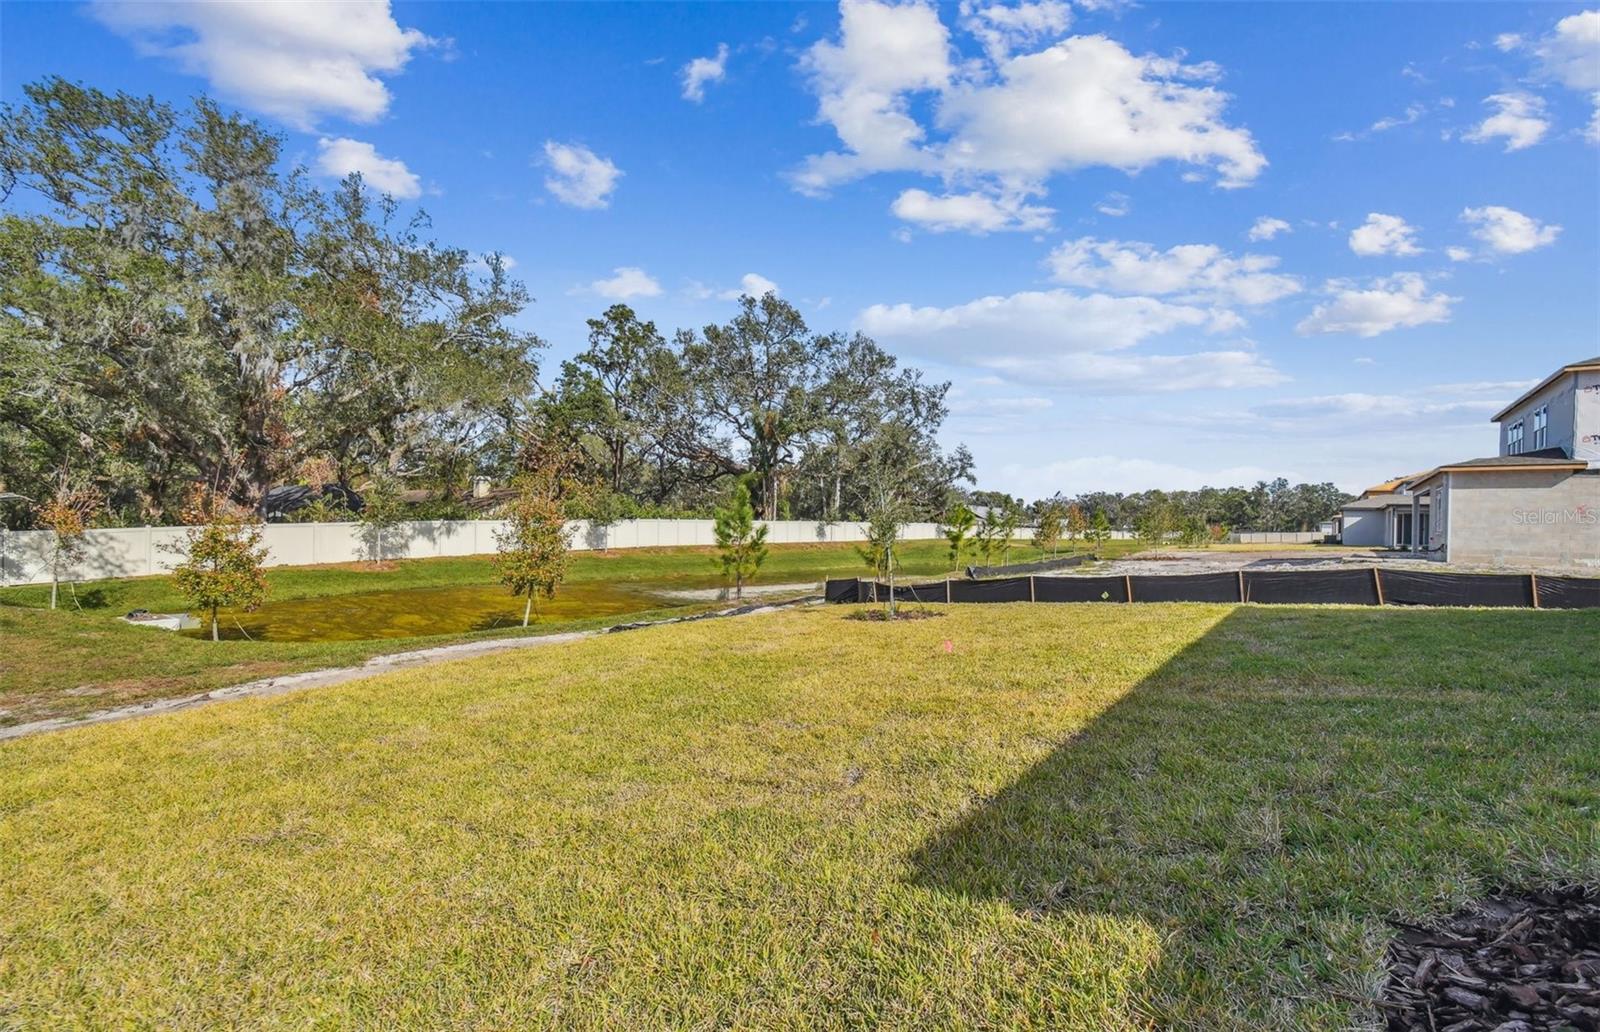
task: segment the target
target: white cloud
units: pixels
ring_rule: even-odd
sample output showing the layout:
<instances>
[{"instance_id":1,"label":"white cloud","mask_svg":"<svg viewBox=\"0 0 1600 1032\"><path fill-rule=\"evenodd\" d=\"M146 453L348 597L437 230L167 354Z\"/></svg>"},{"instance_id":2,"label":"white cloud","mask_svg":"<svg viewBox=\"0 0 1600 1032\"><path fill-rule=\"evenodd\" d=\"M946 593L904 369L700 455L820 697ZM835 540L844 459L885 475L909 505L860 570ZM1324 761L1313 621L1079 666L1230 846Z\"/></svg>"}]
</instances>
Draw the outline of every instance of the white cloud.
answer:
<instances>
[{"instance_id":1,"label":"white cloud","mask_svg":"<svg viewBox=\"0 0 1600 1032\"><path fill-rule=\"evenodd\" d=\"M1398 256L1411 256L1422 252L1415 242L1416 227L1411 226L1400 216L1378 213L1369 213L1364 224L1351 232L1348 239L1349 248L1358 255L1367 256L1393 255Z\"/></svg>"},{"instance_id":2,"label":"white cloud","mask_svg":"<svg viewBox=\"0 0 1600 1032\"><path fill-rule=\"evenodd\" d=\"M961 27L980 41L992 60L1002 60L1018 47L1035 44L1043 39L1058 36L1068 28L1072 19L1069 5L1059 0L1046 0L1008 5L1000 3L975 3L970 0L963 0L960 6Z\"/></svg>"},{"instance_id":3,"label":"white cloud","mask_svg":"<svg viewBox=\"0 0 1600 1032\"><path fill-rule=\"evenodd\" d=\"M1556 25L1554 32L1539 43L1535 50L1544 73L1571 89L1588 93L1595 110L1585 130L1585 137L1591 142L1600 143L1600 9L1577 13L1561 19Z\"/></svg>"},{"instance_id":4,"label":"white cloud","mask_svg":"<svg viewBox=\"0 0 1600 1032\"><path fill-rule=\"evenodd\" d=\"M352 173L360 173L366 185L396 198L408 199L420 196L422 191L419 177L408 169L403 161L379 155L373 144L346 138L323 138L318 141L319 152L315 169L322 174L342 178Z\"/></svg>"},{"instance_id":5,"label":"white cloud","mask_svg":"<svg viewBox=\"0 0 1600 1032\"><path fill-rule=\"evenodd\" d=\"M1033 384L1056 384L1101 394L1140 394L1212 389L1231 389L1270 386L1286 381L1286 377L1252 350L1219 350L1177 355L1156 355L1103 352L1046 356L1003 356L979 359L979 364L1004 372L1018 382Z\"/></svg>"},{"instance_id":6,"label":"white cloud","mask_svg":"<svg viewBox=\"0 0 1600 1032\"><path fill-rule=\"evenodd\" d=\"M1449 321L1452 305L1461 299L1439 292L1429 293L1423 277L1415 273L1402 273L1374 280L1366 290L1345 281L1330 281L1327 288L1333 299L1315 308L1311 314L1297 325L1296 329L1301 335L1347 333L1367 338L1395 329Z\"/></svg>"},{"instance_id":7,"label":"white cloud","mask_svg":"<svg viewBox=\"0 0 1600 1032\"><path fill-rule=\"evenodd\" d=\"M347 0L337 3L291 0L221 3L157 2L119 3L102 1L91 7L96 19L133 42L142 53L174 59L186 73L203 76L219 95L308 131L323 114L369 123L386 113L392 97L380 76L400 73L414 51L435 43L417 29L403 29L395 22L388 0Z\"/></svg>"},{"instance_id":8,"label":"white cloud","mask_svg":"<svg viewBox=\"0 0 1600 1032\"><path fill-rule=\"evenodd\" d=\"M742 275L739 287L723 291L716 295L720 298L726 300L736 300L742 296L747 296L759 298L768 293L781 294L779 286L772 280L753 272Z\"/></svg>"},{"instance_id":9,"label":"white cloud","mask_svg":"<svg viewBox=\"0 0 1600 1032\"><path fill-rule=\"evenodd\" d=\"M1509 52L1520 48L1524 41L1520 34L1507 32L1497 35L1494 40L1494 46L1502 52Z\"/></svg>"},{"instance_id":10,"label":"white cloud","mask_svg":"<svg viewBox=\"0 0 1600 1032\"><path fill-rule=\"evenodd\" d=\"M943 98L938 122L952 130L952 138L940 155L944 167L955 172L1038 180L1059 171L1101 164L1132 172L1166 160L1213 168L1222 187L1248 185L1267 164L1248 131L1226 125L1220 120L1228 97L1210 84L1193 84L1215 73L1211 68L1148 55L1138 57L1104 36L1075 36L1040 52L1013 57L999 66L995 85L959 86Z\"/></svg>"},{"instance_id":11,"label":"white cloud","mask_svg":"<svg viewBox=\"0 0 1600 1032\"><path fill-rule=\"evenodd\" d=\"M1543 138L1549 128L1544 99L1524 91L1490 95L1483 103L1495 106L1496 112L1461 137L1469 142L1484 143L1492 142L1497 138L1505 138L1505 152L1515 151L1534 145Z\"/></svg>"},{"instance_id":12,"label":"white cloud","mask_svg":"<svg viewBox=\"0 0 1600 1032\"><path fill-rule=\"evenodd\" d=\"M1102 240L1086 237L1063 243L1052 251L1047 261L1057 282L1121 294L1176 295L1182 300L1224 304L1264 305L1302 290L1299 279L1271 271L1278 265L1277 257L1248 254L1235 258L1214 245L1198 244L1179 245L1160 252L1148 243Z\"/></svg>"},{"instance_id":13,"label":"white cloud","mask_svg":"<svg viewBox=\"0 0 1600 1032\"><path fill-rule=\"evenodd\" d=\"M718 44L715 57L697 57L685 64L681 70L682 82L682 94L684 98L698 104L703 101L706 84L724 81L729 50L727 44Z\"/></svg>"},{"instance_id":14,"label":"white cloud","mask_svg":"<svg viewBox=\"0 0 1600 1032\"><path fill-rule=\"evenodd\" d=\"M1247 234L1249 241L1269 241L1284 233L1292 233L1292 227L1288 222L1274 217L1262 216L1257 219L1251 227Z\"/></svg>"},{"instance_id":15,"label":"white cloud","mask_svg":"<svg viewBox=\"0 0 1600 1032\"><path fill-rule=\"evenodd\" d=\"M1541 41L1535 49L1545 73L1573 90L1588 92L1600 90L1600 8L1571 15L1558 21L1552 34Z\"/></svg>"},{"instance_id":16,"label":"white cloud","mask_svg":"<svg viewBox=\"0 0 1600 1032\"><path fill-rule=\"evenodd\" d=\"M1021 196L989 196L977 193L933 195L916 187L901 192L891 206L891 211L897 217L935 232L958 230L981 234L997 231L1020 230L1039 230L1048 228L1054 209L1026 204Z\"/></svg>"},{"instance_id":17,"label":"white cloud","mask_svg":"<svg viewBox=\"0 0 1600 1032\"><path fill-rule=\"evenodd\" d=\"M952 306L873 305L859 313L855 325L863 332L893 345L994 371L1005 381L1035 388L1047 384L1104 394L1143 393L1269 385L1284 380L1283 375L1252 351L1240 349L1216 350L1185 354L1143 354L1128 350L1148 339L1177 330L1216 331L1216 313L1196 306L1174 304L1150 297L1114 297L1104 294L1082 295L1062 289L986 297Z\"/></svg>"},{"instance_id":18,"label":"white cloud","mask_svg":"<svg viewBox=\"0 0 1600 1032\"><path fill-rule=\"evenodd\" d=\"M1397 127L1414 123L1420 119L1426 112L1426 105L1419 103L1413 103L1408 105L1403 115L1381 118L1373 123L1368 130L1372 132L1384 132Z\"/></svg>"},{"instance_id":19,"label":"white cloud","mask_svg":"<svg viewBox=\"0 0 1600 1032\"><path fill-rule=\"evenodd\" d=\"M1043 2L1010 7L965 5L962 25L982 37L990 56L956 67L949 32L933 6L917 2L895 5L874 0L840 0L841 28L837 39L821 40L801 60L818 100L819 118L834 128L842 149L809 157L790 176L796 189L818 195L837 185L879 172L911 171L940 177L949 196L987 196L1001 206L1041 192L1052 174L1100 164L1132 173L1165 160L1209 169L1225 188L1249 184L1266 164L1249 133L1222 121L1228 97L1209 83L1218 74L1215 66L1133 53L1103 36L1075 36L1031 53L1012 55L1010 49L1064 29L1065 8Z\"/></svg>"},{"instance_id":20,"label":"white cloud","mask_svg":"<svg viewBox=\"0 0 1600 1032\"><path fill-rule=\"evenodd\" d=\"M642 269L637 267L617 267L610 278L593 281L580 290L608 299L621 301L636 297L654 297L662 294L662 288L656 280Z\"/></svg>"},{"instance_id":21,"label":"white cloud","mask_svg":"<svg viewBox=\"0 0 1600 1032\"><path fill-rule=\"evenodd\" d=\"M1471 249L1455 246L1446 247L1446 256L1453 262L1461 262L1470 260L1473 256Z\"/></svg>"},{"instance_id":22,"label":"white cloud","mask_svg":"<svg viewBox=\"0 0 1600 1032\"><path fill-rule=\"evenodd\" d=\"M1096 211L1110 217L1124 217L1131 211L1131 200L1127 195L1120 192L1112 192L1095 205Z\"/></svg>"},{"instance_id":23,"label":"white cloud","mask_svg":"<svg viewBox=\"0 0 1600 1032\"><path fill-rule=\"evenodd\" d=\"M1172 304L1148 297L1113 297L1102 294L1082 295L1062 289L989 296L949 307L876 304L862 311L856 320L860 330L876 338L931 348L964 357L1026 352L1056 355L1062 352L1088 352L1131 347L1149 337L1182 328L1201 328L1209 325L1211 313L1200 307Z\"/></svg>"},{"instance_id":24,"label":"white cloud","mask_svg":"<svg viewBox=\"0 0 1600 1032\"><path fill-rule=\"evenodd\" d=\"M1524 253L1553 243L1561 231L1562 226L1543 223L1539 220L1503 206L1486 206L1464 209L1460 218L1470 226L1472 235L1494 252L1501 254L1515 254Z\"/></svg>"},{"instance_id":25,"label":"white cloud","mask_svg":"<svg viewBox=\"0 0 1600 1032\"><path fill-rule=\"evenodd\" d=\"M1048 497L1060 492L1068 496L1094 491L1130 493L1156 489L1169 490L1194 490L1208 486L1220 487L1250 485L1260 481L1270 481L1281 475L1296 481L1304 478L1292 471L1245 465L1209 469L1122 455L1099 454L1043 463L1013 463L998 467L992 479L1029 498Z\"/></svg>"},{"instance_id":26,"label":"white cloud","mask_svg":"<svg viewBox=\"0 0 1600 1032\"><path fill-rule=\"evenodd\" d=\"M545 179L546 189L564 204L583 209L600 209L609 206L609 197L623 173L608 159L599 156L585 146L547 141L544 145L544 162L549 171Z\"/></svg>"}]
</instances>

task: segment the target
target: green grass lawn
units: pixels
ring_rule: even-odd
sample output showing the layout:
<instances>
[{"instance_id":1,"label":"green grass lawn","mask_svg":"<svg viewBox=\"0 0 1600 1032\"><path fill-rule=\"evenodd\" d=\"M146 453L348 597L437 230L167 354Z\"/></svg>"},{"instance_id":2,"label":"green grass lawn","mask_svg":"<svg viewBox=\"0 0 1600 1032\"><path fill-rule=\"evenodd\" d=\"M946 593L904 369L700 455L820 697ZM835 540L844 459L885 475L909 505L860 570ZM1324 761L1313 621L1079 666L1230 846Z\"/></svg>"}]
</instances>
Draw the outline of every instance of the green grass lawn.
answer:
<instances>
[{"instance_id":1,"label":"green grass lawn","mask_svg":"<svg viewBox=\"0 0 1600 1032\"><path fill-rule=\"evenodd\" d=\"M1389 916L1420 919L1502 886L1600 877L1600 675L1592 660L1600 613L1209 606L954 606L944 618L892 625L847 620L840 606L668 627L402 673L332 688L24 739L0 749L0 1027L831 1028L1346 1028L1371 1022Z\"/></svg>"},{"instance_id":2,"label":"green grass lawn","mask_svg":"<svg viewBox=\"0 0 1600 1032\"><path fill-rule=\"evenodd\" d=\"M54 716L71 716L152 699L186 695L258 678L362 661L374 655L492 635L569 631L619 622L617 617L542 621L526 632L516 629L381 640L301 643L294 642L200 641L152 629L131 627L117 618L134 609L179 613L189 607L164 576L101 581L75 587L80 610L63 588L63 609L47 613L49 586L0 589L0 727ZM270 600L285 600L467 584L495 585L487 557L403 561L382 567L365 564L270 569ZM711 548L663 548L575 554L569 576L571 583L605 581L687 586L719 584ZM856 576L868 572L851 545L775 545L757 580L764 583L819 581L829 576ZM910 576L941 576L948 568L944 542L905 542L901 547L903 574ZM1013 546L1011 562L1027 561L1040 555L1031 545ZM1128 551L1132 542L1110 542L1101 552ZM647 611L629 619L669 615Z\"/></svg>"}]
</instances>

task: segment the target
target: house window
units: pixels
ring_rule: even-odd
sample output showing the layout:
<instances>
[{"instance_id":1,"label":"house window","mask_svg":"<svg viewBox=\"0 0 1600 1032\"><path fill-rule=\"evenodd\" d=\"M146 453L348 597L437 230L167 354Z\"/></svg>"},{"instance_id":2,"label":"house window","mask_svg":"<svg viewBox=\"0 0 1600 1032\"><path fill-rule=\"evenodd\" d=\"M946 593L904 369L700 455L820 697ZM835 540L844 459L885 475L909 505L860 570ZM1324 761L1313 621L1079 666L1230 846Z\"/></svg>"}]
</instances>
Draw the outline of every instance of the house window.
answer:
<instances>
[{"instance_id":1,"label":"house window","mask_svg":"<svg viewBox=\"0 0 1600 1032\"><path fill-rule=\"evenodd\" d=\"M1507 446L1506 453L1510 455L1517 455L1522 453L1524 422L1520 420L1507 427Z\"/></svg>"},{"instance_id":2,"label":"house window","mask_svg":"<svg viewBox=\"0 0 1600 1032\"><path fill-rule=\"evenodd\" d=\"M1534 428L1533 433L1533 448L1537 450L1547 446L1548 438L1548 406L1542 406L1533 413Z\"/></svg>"}]
</instances>

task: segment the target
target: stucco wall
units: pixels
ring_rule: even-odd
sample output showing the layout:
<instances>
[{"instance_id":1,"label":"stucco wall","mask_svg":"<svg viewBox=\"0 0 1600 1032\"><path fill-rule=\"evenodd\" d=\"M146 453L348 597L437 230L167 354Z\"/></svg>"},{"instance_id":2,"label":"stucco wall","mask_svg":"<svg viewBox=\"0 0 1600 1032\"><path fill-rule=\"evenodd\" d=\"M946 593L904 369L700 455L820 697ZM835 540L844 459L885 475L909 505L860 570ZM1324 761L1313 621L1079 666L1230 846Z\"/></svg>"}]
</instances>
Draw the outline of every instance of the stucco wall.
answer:
<instances>
[{"instance_id":1,"label":"stucco wall","mask_svg":"<svg viewBox=\"0 0 1600 1032\"><path fill-rule=\"evenodd\" d=\"M1452 563L1493 566L1564 568L1590 572L1600 567L1600 472L1573 474L1554 472L1509 472L1449 473L1446 497L1447 515L1437 530L1446 532L1446 558Z\"/></svg>"},{"instance_id":2,"label":"stucco wall","mask_svg":"<svg viewBox=\"0 0 1600 1032\"><path fill-rule=\"evenodd\" d=\"M1365 547L1381 547L1387 545L1386 522L1385 511L1380 509L1343 510L1343 525L1341 535L1341 543L1345 545Z\"/></svg>"},{"instance_id":3,"label":"stucco wall","mask_svg":"<svg viewBox=\"0 0 1600 1032\"><path fill-rule=\"evenodd\" d=\"M174 549L184 538L183 527L139 527L90 531L86 536L85 557L65 577L77 581L156 574L169 571L180 558ZM377 549L371 531L355 523L266 524L262 529L271 567L346 562L375 558ZM385 558L421 558L494 553L496 532L504 527L503 521L430 521L402 523L386 534L382 549ZM574 550L676 546L708 546L714 543L712 520L631 520L596 528L581 520L569 524ZM47 531L0 532L0 585L48 583L51 536ZM771 543L859 542L865 539L862 524L850 522L773 521L768 524ZM936 523L910 523L902 529L906 540L931 540L940 536ZM1030 528L1018 530L1018 538L1032 537Z\"/></svg>"}]
</instances>

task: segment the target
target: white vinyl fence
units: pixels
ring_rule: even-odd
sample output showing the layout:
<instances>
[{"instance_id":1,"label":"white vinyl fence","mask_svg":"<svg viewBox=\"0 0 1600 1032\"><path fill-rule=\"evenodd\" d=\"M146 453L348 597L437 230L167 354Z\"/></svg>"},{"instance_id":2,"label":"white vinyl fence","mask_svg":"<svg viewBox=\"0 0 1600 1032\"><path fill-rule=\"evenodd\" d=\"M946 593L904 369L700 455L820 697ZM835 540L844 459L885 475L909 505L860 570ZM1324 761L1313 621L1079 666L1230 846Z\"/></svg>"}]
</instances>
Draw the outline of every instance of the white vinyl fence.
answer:
<instances>
[{"instance_id":1,"label":"white vinyl fence","mask_svg":"<svg viewBox=\"0 0 1600 1032\"><path fill-rule=\"evenodd\" d=\"M184 541L184 527L136 527L88 531L84 559L63 575L65 580L80 581L167 573L181 558L176 549ZM374 531L357 523L264 524L262 540L268 551L267 566L291 566L349 562L377 558L379 542ZM496 550L495 532L504 529L504 521L418 521L399 524L383 534L382 551L385 558L422 558L487 554ZM713 520L644 519L597 526L579 520L570 524L574 549L585 550L714 545ZM0 531L0 586L50 583L51 535L49 531ZM858 542L864 540L863 525L851 522L769 521L769 543ZM930 540L940 536L936 523L911 523L902 528L904 540Z\"/></svg>"},{"instance_id":2,"label":"white vinyl fence","mask_svg":"<svg viewBox=\"0 0 1600 1032\"><path fill-rule=\"evenodd\" d=\"M1307 531L1305 532L1232 532L1226 538L1230 543L1253 544L1305 544L1322 542L1328 535L1323 531Z\"/></svg>"}]
</instances>

